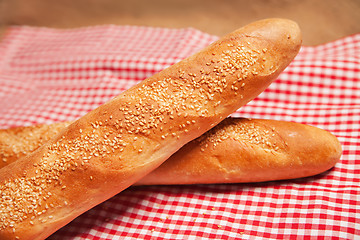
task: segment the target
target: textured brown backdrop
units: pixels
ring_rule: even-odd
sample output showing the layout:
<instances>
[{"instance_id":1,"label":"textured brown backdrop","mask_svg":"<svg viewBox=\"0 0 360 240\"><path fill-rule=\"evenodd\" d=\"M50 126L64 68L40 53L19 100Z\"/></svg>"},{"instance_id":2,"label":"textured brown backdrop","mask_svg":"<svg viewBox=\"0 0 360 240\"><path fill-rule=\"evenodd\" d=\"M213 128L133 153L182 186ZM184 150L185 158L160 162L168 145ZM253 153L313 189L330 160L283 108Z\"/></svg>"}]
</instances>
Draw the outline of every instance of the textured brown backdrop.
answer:
<instances>
[{"instance_id":1,"label":"textured brown backdrop","mask_svg":"<svg viewBox=\"0 0 360 240\"><path fill-rule=\"evenodd\" d=\"M143 0L52 0L0 0L0 30L2 34L8 25L21 25L44 26L60 28L68 28L91 25L106 24L137 25L167 27L175 28L192 27L220 36L254 20L270 17L284 17L297 21L302 29L304 42L305 45L315 45L334 40L352 34L360 32L360 0L254 0Z\"/></svg>"}]
</instances>

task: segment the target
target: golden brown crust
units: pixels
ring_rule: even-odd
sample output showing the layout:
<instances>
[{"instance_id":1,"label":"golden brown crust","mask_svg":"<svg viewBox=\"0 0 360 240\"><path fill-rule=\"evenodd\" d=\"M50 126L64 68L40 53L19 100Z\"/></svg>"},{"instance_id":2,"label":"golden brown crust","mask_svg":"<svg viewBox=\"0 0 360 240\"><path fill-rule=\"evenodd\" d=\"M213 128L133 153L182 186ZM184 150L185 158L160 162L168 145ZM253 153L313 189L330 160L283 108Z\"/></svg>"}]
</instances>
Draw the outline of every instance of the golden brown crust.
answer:
<instances>
[{"instance_id":1,"label":"golden brown crust","mask_svg":"<svg viewBox=\"0 0 360 240\"><path fill-rule=\"evenodd\" d=\"M70 124L70 122L58 122L60 123L49 124L51 125L41 124L33 126L23 127L17 127L6 129L0 129L0 168L1 168L32 152L48 141L64 128Z\"/></svg>"},{"instance_id":2,"label":"golden brown crust","mask_svg":"<svg viewBox=\"0 0 360 240\"><path fill-rule=\"evenodd\" d=\"M143 177L159 165L185 144L208 130L238 108L254 98L266 88L291 61L299 51L301 40L298 26L290 20L273 19L253 23L226 36L203 50L149 78L77 120L35 151L12 164L0 169L0 189L2 196L0 200L0 239L43 239L82 213L118 193Z\"/></svg>"},{"instance_id":3,"label":"golden brown crust","mask_svg":"<svg viewBox=\"0 0 360 240\"><path fill-rule=\"evenodd\" d=\"M140 185L188 184L256 182L300 178L319 174L333 167L340 158L341 154L341 145L335 136L324 130L314 127L297 123L271 120L251 119L232 119L230 117L200 137L187 144L172 156L159 167L135 184Z\"/></svg>"}]
</instances>

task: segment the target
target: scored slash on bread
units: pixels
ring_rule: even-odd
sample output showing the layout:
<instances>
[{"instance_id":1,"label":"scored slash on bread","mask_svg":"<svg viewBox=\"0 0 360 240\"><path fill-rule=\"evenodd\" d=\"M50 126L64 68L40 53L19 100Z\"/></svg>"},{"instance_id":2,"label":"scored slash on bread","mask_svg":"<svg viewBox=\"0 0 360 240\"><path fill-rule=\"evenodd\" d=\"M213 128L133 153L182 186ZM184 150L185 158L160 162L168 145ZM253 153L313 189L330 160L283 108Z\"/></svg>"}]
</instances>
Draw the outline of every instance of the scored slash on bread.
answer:
<instances>
[{"instance_id":1,"label":"scored slash on bread","mask_svg":"<svg viewBox=\"0 0 360 240\"><path fill-rule=\"evenodd\" d=\"M291 21L282 19L267 19L250 24L222 38L195 54L150 77L72 123L32 153L0 169L0 191L2 195L0 199L0 239L44 239L79 215L113 196L138 181L161 164L185 144L198 137L220 122L230 114L260 94L286 67L298 53L301 43L301 35L297 24Z\"/></svg>"},{"instance_id":2,"label":"scored slash on bread","mask_svg":"<svg viewBox=\"0 0 360 240\"><path fill-rule=\"evenodd\" d=\"M323 172L334 166L341 156L341 145L335 136L324 130L315 127L297 123L272 120L233 118L228 118L198 138L188 143L175 153L161 165L133 185L160 185L183 184L230 183L235 183L269 181L291 179L312 176ZM62 122L48 125L40 125L28 127L20 127L0 130L0 159L1 167L11 163L35 150L69 124L71 122Z\"/></svg>"}]
</instances>

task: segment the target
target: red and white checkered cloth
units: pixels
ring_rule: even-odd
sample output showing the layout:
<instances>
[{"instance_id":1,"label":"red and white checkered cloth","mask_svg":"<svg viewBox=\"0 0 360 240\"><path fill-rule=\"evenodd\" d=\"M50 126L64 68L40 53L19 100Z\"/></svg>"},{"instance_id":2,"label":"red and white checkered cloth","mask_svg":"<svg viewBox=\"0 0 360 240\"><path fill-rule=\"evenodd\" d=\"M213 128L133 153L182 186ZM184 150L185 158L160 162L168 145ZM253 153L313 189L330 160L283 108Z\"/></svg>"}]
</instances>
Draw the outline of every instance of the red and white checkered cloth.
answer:
<instances>
[{"instance_id":1,"label":"red and white checkered cloth","mask_svg":"<svg viewBox=\"0 0 360 240\"><path fill-rule=\"evenodd\" d=\"M257 118L267 118L292 121L313 125L330 131L338 137L343 146L343 156L335 168L323 174L305 179L264 183L179 186L160 186L132 187L82 215L53 235L50 239L307 239L360 239L360 33L318 47L303 47L300 53L292 63L266 91L233 115ZM76 119L147 77L199 50L218 38L193 29L171 29L109 25L68 30L27 27L11 27L0 44L0 128Z\"/></svg>"}]
</instances>

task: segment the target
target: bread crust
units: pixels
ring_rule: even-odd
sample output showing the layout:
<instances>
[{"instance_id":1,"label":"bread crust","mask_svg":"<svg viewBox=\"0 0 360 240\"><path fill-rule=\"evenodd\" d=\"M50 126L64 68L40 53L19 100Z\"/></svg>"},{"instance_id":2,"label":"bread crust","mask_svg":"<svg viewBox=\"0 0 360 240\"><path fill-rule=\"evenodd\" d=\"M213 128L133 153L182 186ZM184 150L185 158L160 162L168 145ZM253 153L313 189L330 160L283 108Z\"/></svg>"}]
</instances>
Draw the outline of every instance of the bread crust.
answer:
<instances>
[{"instance_id":1,"label":"bread crust","mask_svg":"<svg viewBox=\"0 0 360 240\"><path fill-rule=\"evenodd\" d=\"M155 185L188 184L232 183L259 182L299 178L311 176L321 173L331 168L339 161L341 154L341 145L336 137L329 132L312 126L292 122L258 119L228 118L200 137L187 144L156 169L135 184L138 185Z\"/></svg>"},{"instance_id":2,"label":"bread crust","mask_svg":"<svg viewBox=\"0 0 360 240\"><path fill-rule=\"evenodd\" d=\"M31 153L37 149L48 141L71 123L72 122L57 122L59 123L48 124L41 124L30 126L14 127L6 129L0 129L0 168L4 167L9 164Z\"/></svg>"},{"instance_id":3,"label":"bread crust","mask_svg":"<svg viewBox=\"0 0 360 240\"><path fill-rule=\"evenodd\" d=\"M82 117L65 128L57 135L32 153L5 167L0 170L0 191L2 195L0 199L0 239L44 239L82 213L113 196L134 183L156 168L186 143L196 138L217 124L231 113L257 96L279 75L298 53L301 43L299 27L292 21L280 19L269 19L250 24L228 35L195 54L177 63L147 79Z\"/></svg>"}]
</instances>

